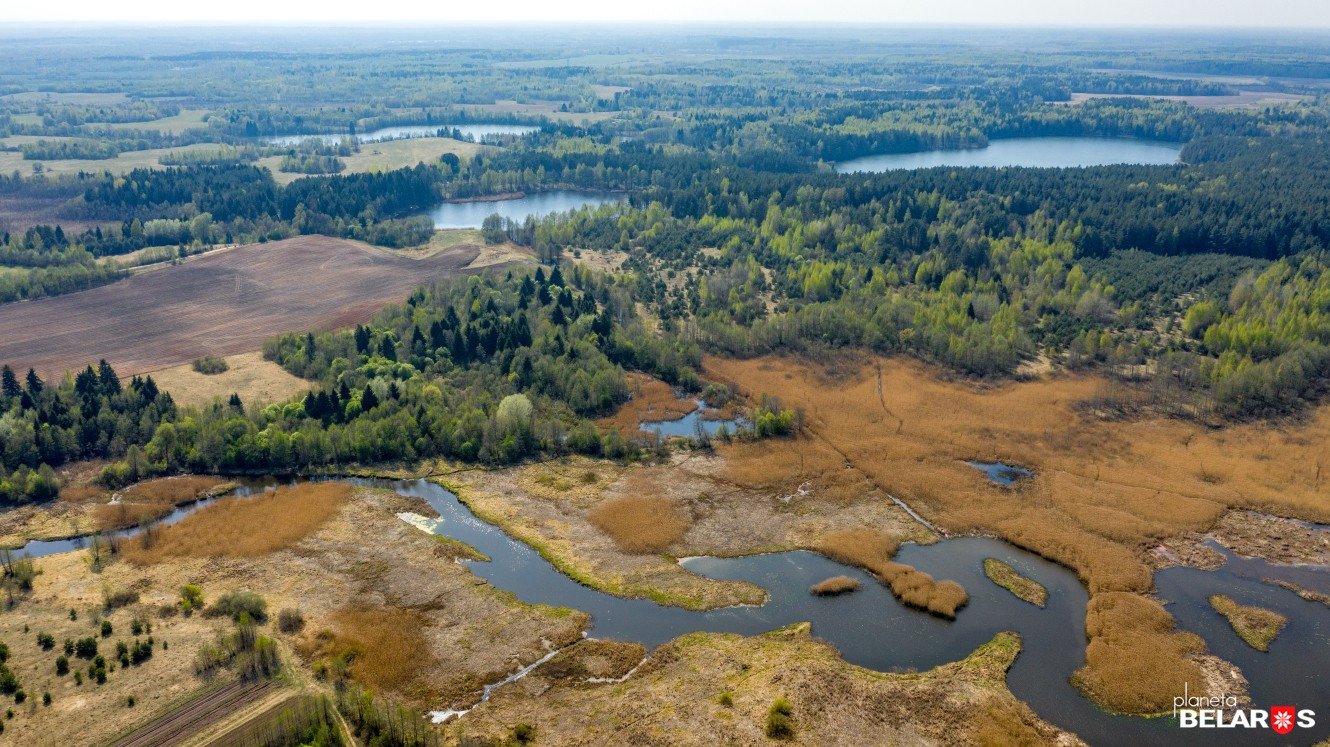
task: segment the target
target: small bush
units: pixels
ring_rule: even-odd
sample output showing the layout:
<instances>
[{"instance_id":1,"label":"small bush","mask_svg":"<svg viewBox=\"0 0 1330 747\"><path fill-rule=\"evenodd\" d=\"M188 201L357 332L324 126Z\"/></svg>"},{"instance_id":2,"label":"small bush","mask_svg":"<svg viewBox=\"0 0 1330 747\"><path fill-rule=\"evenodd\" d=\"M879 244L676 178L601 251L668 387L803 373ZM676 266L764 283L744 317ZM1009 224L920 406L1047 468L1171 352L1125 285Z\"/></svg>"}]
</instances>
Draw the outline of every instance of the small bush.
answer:
<instances>
[{"instance_id":1,"label":"small bush","mask_svg":"<svg viewBox=\"0 0 1330 747\"><path fill-rule=\"evenodd\" d=\"M773 739L790 739L794 734L792 715L793 709L791 704L785 697L778 697L768 711L765 727L765 735Z\"/></svg>"},{"instance_id":2,"label":"small bush","mask_svg":"<svg viewBox=\"0 0 1330 747\"><path fill-rule=\"evenodd\" d=\"M180 608L187 615L191 614L193 610L203 608L204 602L203 590L199 586L192 584L185 584L180 591Z\"/></svg>"},{"instance_id":3,"label":"small bush","mask_svg":"<svg viewBox=\"0 0 1330 747\"><path fill-rule=\"evenodd\" d=\"M97 656L98 646L97 640L90 636L78 640L75 644L75 652L78 657L86 659L91 659Z\"/></svg>"},{"instance_id":4,"label":"small bush","mask_svg":"<svg viewBox=\"0 0 1330 747\"><path fill-rule=\"evenodd\" d=\"M57 658L55 666L57 676L65 676L69 671L69 661L67 657L62 655Z\"/></svg>"},{"instance_id":5,"label":"small bush","mask_svg":"<svg viewBox=\"0 0 1330 747\"><path fill-rule=\"evenodd\" d=\"M100 627L101 636L105 638L111 636L113 632L113 624L108 620L103 620Z\"/></svg>"},{"instance_id":6,"label":"small bush","mask_svg":"<svg viewBox=\"0 0 1330 747\"><path fill-rule=\"evenodd\" d=\"M217 356L213 356L209 355L196 359L192 362L192 368L197 372L206 375L214 375L222 373L229 370L229 366L225 359Z\"/></svg>"},{"instance_id":7,"label":"small bush","mask_svg":"<svg viewBox=\"0 0 1330 747\"><path fill-rule=\"evenodd\" d=\"M229 617L235 620L239 620L242 614L248 614L253 621L260 622L266 620L266 601L259 594L248 591L236 591L225 594L220 597L204 611L205 615L211 617Z\"/></svg>"},{"instance_id":8,"label":"small bush","mask_svg":"<svg viewBox=\"0 0 1330 747\"><path fill-rule=\"evenodd\" d=\"M299 633L303 628L305 624L305 620L301 611L297 609L287 608L280 611L278 617L278 627L281 632L288 634L292 634Z\"/></svg>"},{"instance_id":9,"label":"small bush","mask_svg":"<svg viewBox=\"0 0 1330 747\"><path fill-rule=\"evenodd\" d=\"M535 740L536 732L536 728L532 725L524 722L516 725L512 731L512 737L514 742L518 744L529 744Z\"/></svg>"},{"instance_id":10,"label":"small bush","mask_svg":"<svg viewBox=\"0 0 1330 747\"><path fill-rule=\"evenodd\" d=\"M728 691L723 691L717 698L718 705L728 708L732 708L734 703L732 694Z\"/></svg>"},{"instance_id":11,"label":"small bush","mask_svg":"<svg viewBox=\"0 0 1330 747\"><path fill-rule=\"evenodd\" d=\"M47 633L37 633L37 642L42 650L49 650L53 648L55 644L55 641L53 636Z\"/></svg>"}]
</instances>

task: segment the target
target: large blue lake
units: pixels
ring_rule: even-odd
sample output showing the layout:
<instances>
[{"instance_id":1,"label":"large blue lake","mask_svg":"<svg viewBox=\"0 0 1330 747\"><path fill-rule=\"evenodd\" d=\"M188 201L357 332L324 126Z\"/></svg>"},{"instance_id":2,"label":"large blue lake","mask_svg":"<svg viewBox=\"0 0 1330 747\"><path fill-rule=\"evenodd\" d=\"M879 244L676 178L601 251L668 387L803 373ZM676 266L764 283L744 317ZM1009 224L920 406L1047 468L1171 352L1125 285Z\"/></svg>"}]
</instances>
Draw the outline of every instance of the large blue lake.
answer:
<instances>
[{"instance_id":1,"label":"large blue lake","mask_svg":"<svg viewBox=\"0 0 1330 747\"><path fill-rule=\"evenodd\" d=\"M943 150L875 155L840 162L834 165L838 173L871 172L938 167L1080 167L1122 164L1166 165L1178 162L1181 144L1159 141L1117 138L1073 137L1029 137L991 140L987 147L978 149Z\"/></svg>"}]
</instances>

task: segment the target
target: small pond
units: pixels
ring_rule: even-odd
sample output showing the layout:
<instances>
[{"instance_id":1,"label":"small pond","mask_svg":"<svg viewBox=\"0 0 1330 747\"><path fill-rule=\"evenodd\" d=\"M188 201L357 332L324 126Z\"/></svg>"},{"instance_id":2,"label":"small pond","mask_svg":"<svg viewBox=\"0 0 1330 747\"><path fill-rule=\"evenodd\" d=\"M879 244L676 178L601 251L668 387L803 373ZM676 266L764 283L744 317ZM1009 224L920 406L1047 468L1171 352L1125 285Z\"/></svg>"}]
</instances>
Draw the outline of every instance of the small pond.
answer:
<instances>
[{"instance_id":1,"label":"small pond","mask_svg":"<svg viewBox=\"0 0 1330 747\"><path fill-rule=\"evenodd\" d=\"M1123 164L1167 165L1179 162L1181 144L1162 141L1116 138L1076 137L1026 137L991 140L986 148L928 151L884 154L852 159L835 164L835 170L842 173L871 172L938 167L1084 167Z\"/></svg>"},{"instance_id":2,"label":"small pond","mask_svg":"<svg viewBox=\"0 0 1330 747\"><path fill-rule=\"evenodd\" d=\"M968 465L984 472L990 481L1004 487L1011 487L1019 480L1033 476L1033 472L1023 467L1010 465L1000 462L988 462L966 461Z\"/></svg>"},{"instance_id":3,"label":"small pond","mask_svg":"<svg viewBox=\"0 0 1330 747\"><path fill-rule=\"evenodd\" d=\"M531 193L519 198L502 200L463 202L446 202L432 209L428 213L437 229L467 228L479 228L488 216L496 214L516 222L524 221L527 216L541 217L552 213L569 211L583 207L622 201L621 197L612 194L566 190Z\"/></svg>"},{"instance_id":4,"label":"small pond","mask_svg":"<svg viewBox=\"0 0 1330 747\"><path fill-rule=\"evenodd\" d=\"M679 418L668 420L645 420L640 422L640 431L654 432L665 438L674 437L690 438L697 435L699 426L710 436L715 436L723 425L731 433L750 425L745 419L737 416L731 419L708 419L706 416L707 404L701 400L696 400L697 409Z\"/></svg>"}]
</instances>

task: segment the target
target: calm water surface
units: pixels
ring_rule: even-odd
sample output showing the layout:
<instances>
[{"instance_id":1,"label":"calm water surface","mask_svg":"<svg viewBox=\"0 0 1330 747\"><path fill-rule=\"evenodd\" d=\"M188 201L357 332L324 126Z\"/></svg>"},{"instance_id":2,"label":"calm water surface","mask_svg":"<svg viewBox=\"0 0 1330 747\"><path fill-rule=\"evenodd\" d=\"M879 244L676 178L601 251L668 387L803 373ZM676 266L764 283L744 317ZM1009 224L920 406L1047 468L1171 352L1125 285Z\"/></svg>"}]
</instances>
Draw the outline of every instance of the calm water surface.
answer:
<instances>
[{"instance_id":1,"label":"calm water surface","mask_svg":"<svg viewBox=\"0 0 1330 747\"><path fill-rule=\"evenodd\" d=\"M991 140L988 147L979 149L943 150L878 155L854 159L835 164L836 170L843 173L870 172L937 167L1080 167L1125 164L1164 165L1178 163L1181 144L1157 141L1115 138L1071 137L1030 137Z\"/></svg>"},{"instance_id":2,"label":"calm water surface","mask_svg":"<svg viewBox=\"0 0 1330 747\"><path fill-rule=\"evenodd\" d=\"M439 129L456 130L478 142L484 141L487 137L510 135L519 136L538 131L539 127L526 125L504 124L475 124L462 123L454 124L396 126L383 128L364 133L358 133L355 137L361 144L410 137L435 137ZM297 134L265 138L264 142L274 145L293 145L303 141L317 139L332 143L338 142L345 135L329 134Z\"/></svg>"},{"instance_id":3,"label":"calm water surface","mask_svg":"<svg viewBox=\"0 0 1330 747\"><path fill-rule=\"evenodd\" d=\"M703 410L708 406L701 400L697 400L697 409L679 418L668 420L646 420L639 422L640 431L654 432L663 437L694 437L699 426L709 435L715 436L723 424L732 435L738 429L749 425L745 419L738 417L731 419L705 419Z\"/></svg>"},{"instance_id":4,"label":"calm water surface","mask_svg":"<svg viewBox=\"0 0 1330 747\"><path fill-rule=\"evenodd\" d=\"M552 213L573 210L589 205L596 205L621 201L620 197L611 194L563 190L529 193L521 198L497 201L443 203L428 212L436 228L479 228L486 217L497 214L517 222L524 221L527 216L540 217Z\"/></svg>"}]
</instances>

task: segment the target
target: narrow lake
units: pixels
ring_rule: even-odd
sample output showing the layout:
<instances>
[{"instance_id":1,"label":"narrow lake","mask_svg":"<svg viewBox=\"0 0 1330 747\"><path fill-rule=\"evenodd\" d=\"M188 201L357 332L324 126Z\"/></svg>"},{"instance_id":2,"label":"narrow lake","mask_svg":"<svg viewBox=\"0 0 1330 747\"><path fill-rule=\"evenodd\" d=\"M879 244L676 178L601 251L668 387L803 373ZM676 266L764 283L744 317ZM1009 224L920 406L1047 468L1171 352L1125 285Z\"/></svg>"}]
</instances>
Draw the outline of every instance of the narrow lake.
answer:
<instances>
[{"instance_id":1,"label":"narrow lake","mask_svg":"<svg viewBox=\"0 0 1330 747\"><path fill-rule=\"evenodd\" d=\"M540 217L551 213L568 211L589 205L596 205L622 201L620 197L611 194L562 190L555 190L528 194L520 198L497 201L463 202L446 202L430 210L429 215L438 229L453 228L479 228L486 217L495 214L520 223L528 216Z\"/></svg>"},{"instance_id":2,"label":"narrow lake","mask_svg":"<svg viewBox=\"0 0 1330 747\"><path fill-rule=\"evenodd\" d=\"M870 574L804 550L731 558L698 557L682 561L687 570L709 578L746 581L763 587L769 595L766 604L698 612L612 596L580 584L558 571L533 549L473 515L450 491L425 480L400 481L348 479L353 484L389 489L425 500L441 517L426 524L434 533L466 542L493 560L467 563L474 574L528 602L568 606L591 614L589 636L637 642L652 648L684 633L700 630L754 635L798 622L811 622L813 634L836 647L848 662L879 671L925 669L962 658L1003 630L1020 633L1025 646L1006 677L1011 691L1043 718L1075 733L1093 745L1253 745L1310 744L1330 734L1330 608L1262 581L1279 577L1330 594L1330 568L1278 565L1238 557L1214 544L1228 562L1216 572L1174 567L1155 574L1159 595L1181 627L1204 637L1211 652L1239 666L1249 681L1254 708L1288 704L1316 709L1318 725L1283 738L1268 730L1180 730L1171 718L1138 718L1108 714L1080 695L1069 679L1084 662L1087 592L1071 571L996 539L967 537L944 540L931 545L903 544L896 558L940 579L956 580L967 589L971 599L952 622L903 606ZM1225 593L1241 603L1260 605L1284 613L1291 621L1266 654L1247 647L1206 601L1211 593ZM983 576L983 559L999 558L1049 590L1047 605L1041 609L1022 601ZM846 575L862 583L862 591L830 598L810 595L808 586L834 575ZM38 556L79 549L81 540L31 543L17 553ZM244 496L285 481L274 479L250 481L236 493ZM166 521L178 520L207 502L177 509Z\"/></svg>"},{"instance_id":3,"label":"narrow lake","mask_svg":"<svg viewBox=\"0 0 1330 747\"><path fill-rule=\"evenodd\" d=\"M987 148L977 149L943 150L875 155L835 163L835 169L842 173L919 169L937 167L1080 167L1122 164L1164 165L1178 163L1181 144L1159 141L1117 138L1072 137L1029 137L991 140Z\"/></svg>"},{"instance_id":4,"label":"narrow lake","mask_svg":"<svg viewBox=\"0 0 1330 747\"><path fill-rule=\"evenodd\" d=\"M540 130L537 126L509 124L447 123L434 125L393 126L356 134L356 139L362 143L380 142L386 140L414 137L435 137L439 129L456 130L478 142L483 141L486 137L510 135L519 136ZM306 140L317 139L332 143L338 142L345 135L333 134L294 134L269 137L262 140L266 143L273 145L293 145Z\"/></svg>"}]
</instances>

